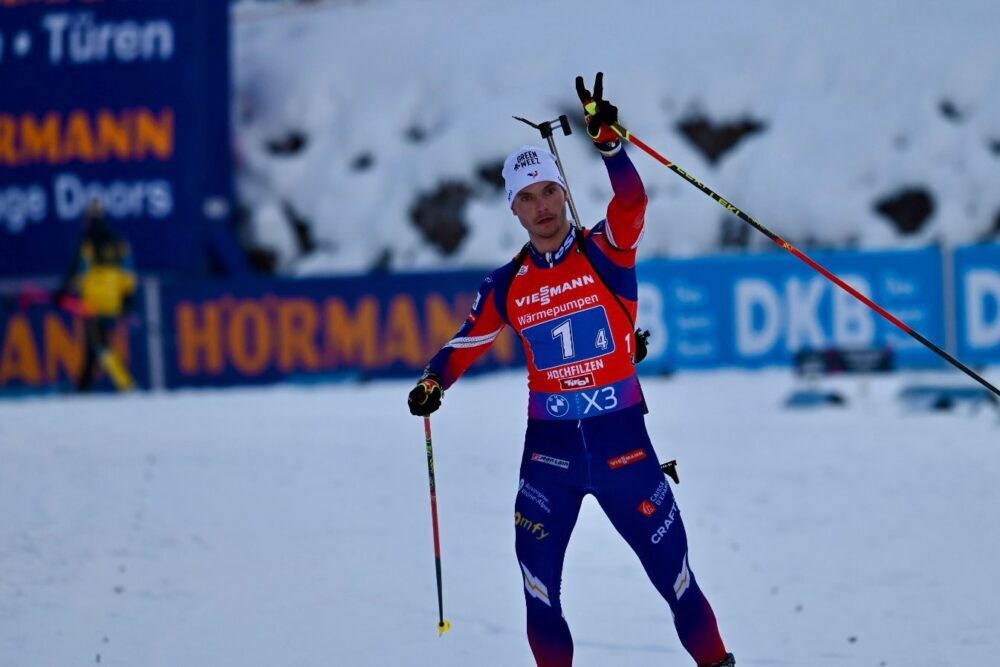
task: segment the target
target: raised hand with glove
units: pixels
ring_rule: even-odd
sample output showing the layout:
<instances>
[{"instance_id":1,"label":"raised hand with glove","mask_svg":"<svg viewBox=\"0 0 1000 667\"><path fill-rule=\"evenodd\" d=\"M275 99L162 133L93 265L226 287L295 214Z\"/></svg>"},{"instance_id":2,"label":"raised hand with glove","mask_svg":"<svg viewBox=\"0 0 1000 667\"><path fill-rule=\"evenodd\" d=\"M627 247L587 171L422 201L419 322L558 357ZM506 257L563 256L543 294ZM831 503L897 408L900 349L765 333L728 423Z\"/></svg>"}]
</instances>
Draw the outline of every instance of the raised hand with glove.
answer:
<instances>
[{"instance_id":1,"label":"raised hand with glove","mask_svg":"<svg viewBox=\"0 0 1000 667\"><path fill-rule=\"evenodd\" d=\"M427 416L439 409L444 394L439 377L431 372L422 377L408 395L408 404L411 414L423 417Z\"/></svg>"},{"instance_id":2,"label":"raised hand with glove","mask_svg":"<svg viewBox=\"0 0 1000 667\"><path fill-rule=\"evenodd\" d=\"M603 72L598 72L595 79L593 94L587 89L582 76L576 76L576 87L579 98L584 107L586 128L588 134L603 155L608 156L616 154L621 149L621 139L618 133L611 127L618 123L618 108L603 98Z\"/></svg>"}]
</instances>

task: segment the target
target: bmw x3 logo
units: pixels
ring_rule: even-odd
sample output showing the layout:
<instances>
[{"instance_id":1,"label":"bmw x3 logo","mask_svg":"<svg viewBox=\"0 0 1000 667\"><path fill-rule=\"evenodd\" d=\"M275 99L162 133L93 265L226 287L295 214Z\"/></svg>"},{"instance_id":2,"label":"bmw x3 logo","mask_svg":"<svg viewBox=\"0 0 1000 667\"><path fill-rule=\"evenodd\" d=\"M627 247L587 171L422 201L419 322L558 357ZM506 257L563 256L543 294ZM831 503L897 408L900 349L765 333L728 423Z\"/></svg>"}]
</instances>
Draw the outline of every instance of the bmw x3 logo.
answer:
<instances>
[{"instance_id":1,"label":"bmw x3 logo","mask_svg":"<svg viewBox=\"0 0 1000 667\"><path fill-rule=\"evenodd\" d=\"M546 402L546 408L549 413L555 417L564 417L569 411L569 403L566 398L558 394L554 394L549 396Z\"/></svg>"}]
</instances>

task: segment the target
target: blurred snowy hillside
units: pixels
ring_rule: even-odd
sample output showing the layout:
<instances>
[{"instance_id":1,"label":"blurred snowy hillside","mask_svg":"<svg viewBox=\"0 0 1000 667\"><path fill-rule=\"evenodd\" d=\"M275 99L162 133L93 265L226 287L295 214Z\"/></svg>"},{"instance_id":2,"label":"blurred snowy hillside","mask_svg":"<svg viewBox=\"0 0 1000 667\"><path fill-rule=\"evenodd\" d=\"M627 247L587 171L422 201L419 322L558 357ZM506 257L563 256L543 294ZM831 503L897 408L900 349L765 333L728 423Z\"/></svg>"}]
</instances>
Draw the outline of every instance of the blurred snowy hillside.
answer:
<instances>
[{"instance_id":1,"label":"blurred snowy hillside","mask_svg":"<svg viewBox=\"0 0 1000 667\"><path fill-rule=\"evenodd\" d=\"M296 275L497 265L509 259L525 239L509 212L498 180L501 161L513 148L541 139L511 115L546 121L564 113L579 121L573 78L604 70L606 97L620 107L622 122L634 133L779 234L802 247L908 248L941 241L961 245L1000 237L1000 6L995 0L962 0L946 3L887 0L813 4L789 0L702 3L624 2L613 6L592 0L568 3L366 0L290 4L252 2L233 5L235 121L238 185L248 239L279 272ZM649 227L641 254L684 256L728 250L765 249L771 243L633 147L632 155L650 191ZM604 170L582 131L558 142L585 225L602 218L610 190Z\"/></svg>"}]
</instances>

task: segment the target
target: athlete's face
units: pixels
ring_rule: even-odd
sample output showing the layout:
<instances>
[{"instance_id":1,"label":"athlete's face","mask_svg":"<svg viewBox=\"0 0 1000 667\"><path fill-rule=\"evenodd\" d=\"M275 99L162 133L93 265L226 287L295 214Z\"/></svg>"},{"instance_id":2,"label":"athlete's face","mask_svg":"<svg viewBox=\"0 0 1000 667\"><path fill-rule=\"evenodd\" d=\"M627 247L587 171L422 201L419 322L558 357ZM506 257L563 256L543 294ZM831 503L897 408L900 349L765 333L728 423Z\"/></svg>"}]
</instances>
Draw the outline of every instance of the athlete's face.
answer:
<instances>
[{"instance_id":1,"label":"athlete's face","mask_svg":"<svg viewBox=\"0 0 1000 667\"><path fill-rule=\"evenodd\" d=\"M566 193L557 183L548 181L533 184L523 189L515 196L512 206L512 210L528 233L532 243L538 251L545 252L557 250L568 231L569 223L566 211Z\"/></svg>"}]
</instances>

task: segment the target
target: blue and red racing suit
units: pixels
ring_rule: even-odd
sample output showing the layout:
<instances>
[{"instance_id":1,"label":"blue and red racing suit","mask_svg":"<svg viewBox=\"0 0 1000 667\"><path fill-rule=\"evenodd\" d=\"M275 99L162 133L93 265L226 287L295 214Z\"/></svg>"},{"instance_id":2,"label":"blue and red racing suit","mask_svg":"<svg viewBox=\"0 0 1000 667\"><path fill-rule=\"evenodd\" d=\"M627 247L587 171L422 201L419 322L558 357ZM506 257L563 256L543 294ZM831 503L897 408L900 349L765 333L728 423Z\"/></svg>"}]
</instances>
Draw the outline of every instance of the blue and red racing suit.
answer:
<instances>
[{"instance_id":1,"label":"blue and red racing suit","mask_svg":"<svg viewBox=\"0 0 1000 667\"><path fill-rule=\"evenodd\" d=\"M638 556L648 576L669 605L682 644L700 666L714 664L727 656L713 612L697 583L688 561L686 533L670 487L661 471L644 424L645 406L633 359L635 348L633 325L637 307L636 250L643 234L646 195L640 177L623 149L605 160L614 192L605 220L583 233L571 230L557 252L541 254L529 245L519 257L487 276L461 329L430 361L426 371L439 375L446 390L483 354L507 325L513 327L525 346L529 375L528 423L515 508L515 546L524 583L529 644L539 667L564 667L572 664L573 642L559 602L564 554L586 493L593 494L615 527Z\"/></svg>"}]
</instances>

